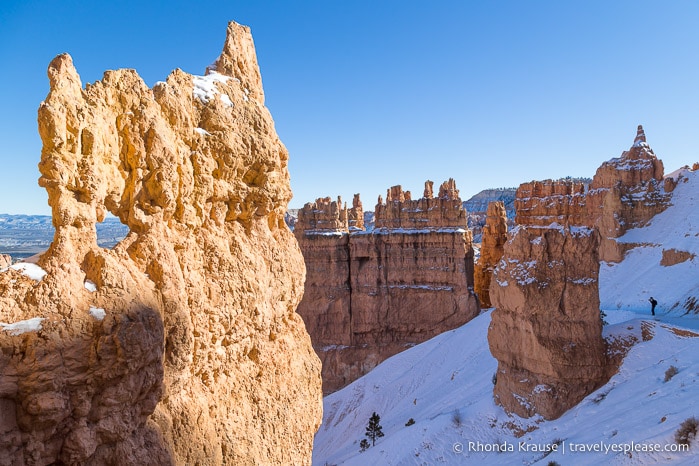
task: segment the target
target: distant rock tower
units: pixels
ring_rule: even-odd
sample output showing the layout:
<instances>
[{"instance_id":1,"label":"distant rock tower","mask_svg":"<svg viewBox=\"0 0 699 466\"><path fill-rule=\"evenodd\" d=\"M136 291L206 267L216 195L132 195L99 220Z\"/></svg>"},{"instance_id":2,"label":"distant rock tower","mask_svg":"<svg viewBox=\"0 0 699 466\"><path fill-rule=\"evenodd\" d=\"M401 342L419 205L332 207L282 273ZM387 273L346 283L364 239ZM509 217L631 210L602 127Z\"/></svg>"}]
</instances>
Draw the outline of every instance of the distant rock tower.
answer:
<instances>
[{"instance_id":1,"label":"distant rock tower","mask_svg":"<svg viewBox=\"0 0 699 466\"><path fill-rule=\"evenodd\" d=\"M480 256L479 261L475 264L474 275L475 290L482 307L487 308L492 306L489 291L492 275L495 267L503 256L504 250L504 245L507 240L507 217L505 207L503 201L495 201L488 204L486 223L483 229Z\"/></svg>"}]
</instances>

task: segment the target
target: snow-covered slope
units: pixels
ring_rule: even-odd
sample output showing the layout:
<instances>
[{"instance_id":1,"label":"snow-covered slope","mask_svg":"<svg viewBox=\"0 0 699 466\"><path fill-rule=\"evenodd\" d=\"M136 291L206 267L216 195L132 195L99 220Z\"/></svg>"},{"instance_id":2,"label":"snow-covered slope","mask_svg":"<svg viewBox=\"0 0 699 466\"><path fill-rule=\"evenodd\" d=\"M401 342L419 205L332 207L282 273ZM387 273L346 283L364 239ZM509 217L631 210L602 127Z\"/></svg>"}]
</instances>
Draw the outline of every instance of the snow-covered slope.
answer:
<instances>
[{"instance_id":1,"label":"snow-covered slope","mask_svg":"<svg viewBox=\"0 0 699 466\"><path fill-rule=\"evenodd\" d=\"M628 252L624 260L618 264L602 264L600 270L600 299L602 309L621 309L650 312L649 296L653 296L659 303L655 312L680 316L687 312L686 305L690 307L693 299L699 298L699 171L693 172L684 169L679 183L673 193L670 207L654 217L645 227L630 230L618 240L621 242L643 244ZM696 255L687 261L670 266L660 266L663 251L673 249Z\"/></svg>"},{"instance_id":2,"label":"snow-covered slope","mask_svg":"<svg viewBox=\"0 0 699 466\"><path fill-rule=\"evenodd\" d=\"M653 339L636 344L628 354L618 374L577 406L555 421L527 420L508 416L492 399L492 377L497 364L488 351L487 332L491 314L487 312L460 328L443 334L391 358L344 389L325 398L323 424L316 436L313 464L381 465L490 464L546 464L550 461L566 464L698 464L699 445L693 445L688 452L662 451L657 452L639 451L651 449L677 449L673 434L684 420L699 413L699 334L673 331L674 326L651 320ZM607 334L635 334L640 341L641 318L630 311L609 311L609 320L623 321L607 327ZM365 452L360 452L359 444L372 411L379 413L385 436ZM680 370L670 381L664 382L665 372L672 364ZM555 452L546 453L556 441L562 441ZM637 449L629 454L622 451L605 451L604 449ZM689 326L698 327L699 321L688 319ZM534 429L520 438L514 433ZM497 446L515 451L496 452ZM404 426L411 417L416 424ZM585 448L602 451L574 451Z\"/></svg>"},{"instance_id":3,"label":"snow-covered slope","mask_svg":"<svg viewBox=\"0 0 699 466\"><path fill-rule=\"evenodd\" d=\"M627 355L618 373L606 384L556 421L510 417L492 401L492 379L497 364L489 351L487 336L490 313L485 313L460 328L438 336L388 360L352 384L326 398L323 424L316 436L313 463L327 465L541 464L555 461L562 465L633 464L699 464L699 439L687 452L679 452L673 436L684 419L699 415L699 315L682 307L699 296L699 172L684 171L672 198L672 205L642 228L631 230L621 238L622 242L639 244L618 264L602 264L600 271L600 300L610 325L605 327L605 337L633 337L638 341ZM359 445L372 412L379 413L385 436L367 450L361 453ZM660 265L664 250L672 249L696 255L672 266ZM659 300L656 319L650 318L649 296ZM680 371L665 383L665 372L673 365ZM405 425L412 417L414 425Z\"/></svg>"}]
</instances>

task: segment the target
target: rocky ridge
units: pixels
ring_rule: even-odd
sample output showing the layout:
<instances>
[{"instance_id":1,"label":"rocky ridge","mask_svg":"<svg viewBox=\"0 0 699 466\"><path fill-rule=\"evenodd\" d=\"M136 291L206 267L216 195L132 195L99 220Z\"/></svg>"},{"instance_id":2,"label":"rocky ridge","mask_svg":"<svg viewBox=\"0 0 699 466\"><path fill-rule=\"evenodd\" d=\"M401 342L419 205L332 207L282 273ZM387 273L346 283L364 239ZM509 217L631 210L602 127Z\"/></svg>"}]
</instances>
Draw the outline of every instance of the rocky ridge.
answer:
<instances>
[{"instance_id":1,"label":"rocky ridge","mask_svg":"<svg viewBox=\"0 0 699 466\"><path fill-rule=\"evenodd\" d=\"M338 208L339 202L318 202L306 204L294 231L304 256L307 270L305 293L297 311L304 319L315 349L323 363L323 385L325 393L331 393L366 373L386 358L438 334L463 324L478 314L479 306L473 290L473 252L470 233L466 226L466 216L453 179L441 185L437 197L432 194L432 182L426 182L423 198L413 200L411 194L398 186L389 188L386 203L380 198L375 211L375 229L370 232L354 229L334 220L346 217ZM322 219L320 226L342 224L338 229L318 228L319 222L304 219ZM360 207L359 199L356 195L352 206L355 211ZM347 219L360 214L347 213Z\"/></svg>"},{"instance_id":2,"label":"rocky ridge","mask_svg":"<svg viewBox=\"0 0 699 466\"><path fill-rule=\"evenodd\" d=\"M320 366L300 317L294 311L303 293L304 267L300 250L282 218L291 195L287 167L288 153L278 138L265 102L250 29L230 22L222 54L204 76L193 76L177 69L150 90L134 70L106 71L102 80L83 87L69 55L58 55L49 66L50 93L39 109L39 130L43 142L40 185L47 189L55 228L54 240L36 268L0 272L0 322L0 363L0 464L253 464L262 460L279 464L310 464L313 435L319 426L321 413ZM130 229L127 237L111 250L99 247L94 229L109 211Z\"/></svg>"}]
</instances>

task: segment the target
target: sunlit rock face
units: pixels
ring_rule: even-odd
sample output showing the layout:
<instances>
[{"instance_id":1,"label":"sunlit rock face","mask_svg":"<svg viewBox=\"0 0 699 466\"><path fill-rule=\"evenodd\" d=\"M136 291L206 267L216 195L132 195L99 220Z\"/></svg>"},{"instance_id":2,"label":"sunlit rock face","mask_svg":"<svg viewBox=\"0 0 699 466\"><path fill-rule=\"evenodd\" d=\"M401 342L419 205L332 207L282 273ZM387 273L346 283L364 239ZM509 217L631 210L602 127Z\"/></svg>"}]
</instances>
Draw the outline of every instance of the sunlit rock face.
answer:
<instances>
[{"instance_id":1,"label":"sunlit rock face","mask_svg":"<svg viewBox=\"0 0 699 466\"><path fill-rule=\"evenodd\" d=\"M498 362L494 394L496 401L508 411L523 417L530 417L538 414L547 419L555 419L607 381L610 375L599 309L598 279L599 265L599 235L597 231L583 227L556 227L544 229L521 226L516 228L506 245L503 258L495 270L491 292L494 309L488 336L491 352Z\"/></svg>"},{"instance_id":2,"label":"sunlit rock face","mask_svg":"<svg viewBox=\"0 0 699 466\"><path fill-rule=\"evenodd\" d=\"M589 185L571 179L524 182L517 191L515 202L517 225L505 245L502 259L495 269L489 291L494 310L488 337L492 354L499 361L494 393L495 399L508 411L524 417L540 415L548 420L558 417L608 380L620 361L607 356L600 317L598 279L600 261L614 262L623 259L625 250L636 245L616 242L628 229L642 225L667 207L670 197L663 181L663 165L647 143L643 128L639 125L633 145L618 158L604 162ZM667 264L686 259L687 254L667 252Z\"/></svg>"},{"instance_id":3,"label":"sunlit rock face","mask_svg":"<svg viewBox=\"0 0 699 466\"><path fill-rule=\"evenodd\" d=\"M303 252L307 270L306 290L298 311L304 319L316 350L323 363L323 387L325 393L332 393L365 374L388 357L450 329L460 326L477 315L480 308L473 289L473 253L471 233L466 226L466 215L453 179L442 184L435 197L432 182L428 181L422 198L413 200L411 194L397 185L389 189L385 203L381 198L376 206L375 229L371 232L362 231L358 226L361 215L359 199L356 195L351 209L343 205L341 199L333 201L325 197L307 205L300 211L295 233Z\"/></svg>"},{"instance_id":4,"label":"sunlit rock face","mask_svg":"<svg viewBox=\"0 0 699 466\"><path fill-rule=\"evenodd\" d=\"M515 200L516 224L538 226L551 224L588 226L598 228L601 234L600 257L602 261L617 262L623 259L624 254L632 245L625 245L614 241L631 228L642 226L668 206L671 191L674 187L671 182L663 181L663 164L647 143L644 129L639 125L633 145L619 157L603 162L589 185L572 180L548 180L523 183L517 191Z\"/></svg>"},{"instance_id":5,"label":"sunlit rock face","mask_svg":"<svg viewBox=\"0 0 699 466\"><path fill-rule=\"evenodd\" d=\"M12 269L0 275L0 322L13 324L0 330L0 464L310 464L313 435L320 424L322 407L320 365L296 308L303 294L304 264L298 245L282 219L291 194L287 166L288 153L275 132L273 120L266 107L250 29L230 22L222 54L202 77L176 70L151 90L133 70L107 71L102 80L83 87L69 55L59 55L49 65L50 92L39 108L39 130L43 142L40 185L47 189L56 233L51 247L38 261L46 275ZM109 212L130 228L130 234L111 251L98 247L94 228Z\"/></svg>"},{"instance_id":6,"label":"sunlit rock face","mask_svg":"<svg viewBox=\"0 0 699 466\"><path fill-rule=\"evenodd\" d=\"M482 230L482 241L481 245L480 256L474 268L474 288L477 295L483 308L487 308L492 306L489 290L494 269L499 262L504 252L504 245L507 239L507 217L504 203L500 201L489 202L487 210L486 223Z\"/></svg>"}]
</instances>

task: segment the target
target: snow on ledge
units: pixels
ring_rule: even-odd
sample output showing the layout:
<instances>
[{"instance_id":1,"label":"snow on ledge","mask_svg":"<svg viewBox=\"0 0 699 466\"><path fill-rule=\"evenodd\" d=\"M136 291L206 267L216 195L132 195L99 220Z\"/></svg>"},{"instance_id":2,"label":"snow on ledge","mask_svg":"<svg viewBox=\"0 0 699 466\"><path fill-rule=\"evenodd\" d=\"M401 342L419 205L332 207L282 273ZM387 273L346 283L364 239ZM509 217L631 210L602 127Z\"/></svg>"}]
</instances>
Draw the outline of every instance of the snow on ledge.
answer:
<instances>
[{"instance_id":1,"label":"snow on ledge","mask_svg":"<svg viewBox=\"0 0 699 466\"><path fill-rule=\"evenodd\" d=\"M216 82L226 83L231 78L212 71L211 73L205 76L193 76L193 82L194 86L193 91L193 96L205 104L214 99L216 94L220 94L221 101L230 107L233 107L233 103L228 95L220 92L216 86Z\"/></svg>"},{"instance_id":2,"label":"snow on ledge","mask_svg":"<svg viewBox=\"0 0 699 466\"><path fill-rule=\"evenodd\" d=\"M11 336L16 336L28 332L41 330L41 323L45 318L37 317L9 324L4 323L0 322L0 327L5 331L9 332Z\"/></svg>"},{"instance_id":3,"label":"snow on ledge","mask_svg":"<svg viewBox=\"0 0 699 466\"><path fill-rule=\"evenodd\" d=\"M381 228L376 228L370 233L378 235L393 234L421 234L440 233L461 234L466 233L466 229L462 227L450 227L428 228L430 227L422 228L399 228L379 227Z\"/></svg>"},{"instance_id":4,"label":"snow on ledge","mask_svg":"<svg viewBox=\"0 0 699 466\"><path fill-rule=\"evenodd\" d=\"M94 318L97 320L102 321L106 315L106 311L102 308L98 308L94 307L91 306L89 310L89 314Z\"/></svg>"},{"instance_id":5,"label":"snow on ledge","mask_svg":"<svg viewBox=\"0 0 699 466\"><path fill-rule=\"evenodd\" d=\"M90 280L85 280L84 284L84 288L90 292L95 292L97 291L97 287L95 283Z\"/></svg>"},{"instance_id":6,"label":"snow on ledge","mask_svg":"<svg viewBox=\"0 0 699 466\"><path fill-rule=\"evenodd\" d=\"M37 265L32 263L22 262L10 266L10 268L19 271L24 275L38 282L42 280L47 273L47 272Z\"/></svg>"},{"instance_id":7,"label":"snow on ledge","mask_svg":"<svg viewBox=\"0 0 699 466\"><path fill-rule=\"evenodd\" d=\"M339 230L305 230L304 233L307 236L338 236L340 237L349 233Z\"/></svg>"}]
</instances>

